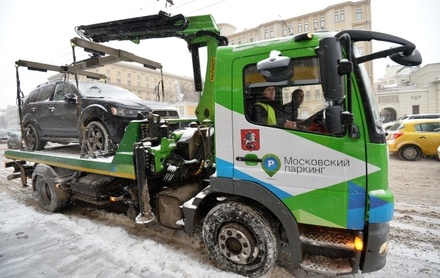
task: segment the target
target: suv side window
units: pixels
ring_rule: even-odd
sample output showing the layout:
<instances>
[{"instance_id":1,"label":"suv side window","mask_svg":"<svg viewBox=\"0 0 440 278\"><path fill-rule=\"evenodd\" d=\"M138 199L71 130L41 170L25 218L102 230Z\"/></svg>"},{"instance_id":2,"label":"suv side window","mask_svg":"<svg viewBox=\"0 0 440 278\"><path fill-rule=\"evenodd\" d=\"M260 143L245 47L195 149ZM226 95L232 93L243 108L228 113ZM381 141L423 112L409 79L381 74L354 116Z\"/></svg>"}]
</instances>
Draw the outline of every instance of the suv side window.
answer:
<instances>
[{"instance_id":1,"label":"suv side window","mask_svg":"<svg viewBox=\"0 0 440 278\"><path fill-rule=\"evenodd\" d=\"M36 102L37 97L41 89L42 88L38 88L36 89L30 93L28 99L30 103Z\"/></svg>"},{"instance_id":2,"label":"suv side window","mask_svg":"<svg viewBox=\"0 0 440 278\"><path fill-rule=\"evenodd\" d=\"M68 83L61 82L63 83L57 83L55 91L53 98L54 101L62 101L67 97L72 97L72 93Z\"/></svg>"},{"instance_id":3,"label":"suv side window","mask_svg":"<svg viewBox=\"0 0 440 278\"><path fill-rule=\"evenodd\" d=\"M53 93L54 84L50 84L50 85L42 87L40 92L37 97L35 101L37 102L48 101L51 97Z\"/></svg>"}]
</instances>

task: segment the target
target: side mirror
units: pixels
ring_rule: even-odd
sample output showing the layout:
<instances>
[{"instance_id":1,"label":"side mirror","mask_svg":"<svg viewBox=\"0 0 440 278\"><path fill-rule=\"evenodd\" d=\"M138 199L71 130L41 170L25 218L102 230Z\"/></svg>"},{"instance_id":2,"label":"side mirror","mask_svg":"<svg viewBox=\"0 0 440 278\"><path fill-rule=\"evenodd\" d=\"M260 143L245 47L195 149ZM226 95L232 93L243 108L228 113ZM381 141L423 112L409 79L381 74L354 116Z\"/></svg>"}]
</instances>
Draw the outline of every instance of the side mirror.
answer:
<instances>
[{"instance_id":1,"label":"side mirror","mask_svg":"<svg viewBox=\"0 0 440 278\"><path fill-rule=\"evenodd\" d=\"M268 82L274 82L285 81L290 80L293 76L294 71L293 70L293 65L290 58L285 56L281 56L280 51L272 50L268 58L261 61L257 63L257 69L259 73L263 75L264 79Z\"/></svg>"},{"instance_id":2,"label":"side mirror","mask_svg":"<svg viewBox=\"0 0 440 278\"><path fill-rule=\"evenodd\" d=\"M328 101L341 101L345 96L345 82L344 75L351 72L352 66L351 62L342 58L342 51L339 39L332 37L322 38L318 51L320 67L320 76L325 99Z\"/></svg>"},{"instance_id":3,"label":"side mirror","mask_svg":"<svg viewBox=\"0 0 440 278\"><path fill-rule=\"evenodd\" d=\"M390 55L389 58L395 62L401 65L408 66L416 66L421 64L422 60L422 58L420 53L417 49L413 49L415 50L409 55L403 55L405 54L401 52Z\"/></svg>"},{"instance_id":4,"label":"side mirror","mask_svg":"<svg viewBox=\"0 0 440 278\"><path fill-rule=\"evenodd\" d=\"M71 103L76 103L76 98L75 94L71 93L64 95L64 101Z\"/></svg>"},{"instance_id":5,"label":"side mirror","mask_svg":"<svg viewBox=\"0 0 440 278\"><path fill-rule=\"evenodd\" d=\"M325 113L325 121L327 130L332 134L338 134L343 132L344 131L342 122L342 118L341 114L343 109L339 106L331 106L326 108Z\"/></svg>"}]
</instances>

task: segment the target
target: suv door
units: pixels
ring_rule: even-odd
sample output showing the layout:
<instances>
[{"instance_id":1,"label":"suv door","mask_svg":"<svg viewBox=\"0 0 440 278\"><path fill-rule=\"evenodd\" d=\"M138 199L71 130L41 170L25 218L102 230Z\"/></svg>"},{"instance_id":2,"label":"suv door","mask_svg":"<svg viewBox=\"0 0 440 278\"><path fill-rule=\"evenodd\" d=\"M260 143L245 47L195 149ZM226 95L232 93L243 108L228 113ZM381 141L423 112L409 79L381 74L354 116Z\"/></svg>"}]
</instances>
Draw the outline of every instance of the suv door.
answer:
<instances>
[{"instance_id":1,"label":"suv door","mask_svg":"<svg viewBox=\"0 0 440 278\"><path fill-rule=\"evenodd\" d=\"M57 82L55 86L53 97L49 102L48 111L48 119L50 123L50 132L51 136L55 137L70 138L79 138L79 131L77 127L77 112L76 101L74 97L75 95L73 91L75 89L67 82Z\"/></svg>"},{"instance_id":2,"label":"suv door","mask_svg":"<svg viewBox=\"0 0 440 278\"><path fill-rule=\"evenodd\" d=\"M51 118L50 107L50 101L52 97L55 84L52 83L42 86L35 98L33 98L29 101L28 106L30 106L26 109L27 117L32 116L36 122L37 126L36 128L40 133L40 137L45 137L51 134L51 124L50 122Z\"/></svg>"}]
</instances>

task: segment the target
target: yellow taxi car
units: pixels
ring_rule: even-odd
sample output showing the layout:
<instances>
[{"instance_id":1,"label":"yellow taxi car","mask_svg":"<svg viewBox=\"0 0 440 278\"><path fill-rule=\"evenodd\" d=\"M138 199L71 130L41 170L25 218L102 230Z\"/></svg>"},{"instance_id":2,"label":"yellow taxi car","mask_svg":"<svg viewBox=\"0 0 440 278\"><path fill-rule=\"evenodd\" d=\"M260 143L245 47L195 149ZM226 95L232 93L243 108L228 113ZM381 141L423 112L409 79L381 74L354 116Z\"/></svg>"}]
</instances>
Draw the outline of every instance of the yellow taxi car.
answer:
<instances>
[{"instance_id":1,"label":"yellow taxi car","mask_svg":"<svg viewBox=\"0 0 440 278\"><path fill-rule=\"evenodd\" d=\"M402 120L397 122L388 130L387 141L389 152L391 154L398 154L401 159L413 161L418 159L422 156L437 156L437 149L440 143L440 119L412 119L410 120Z\"/></svg>"}]
</instances>

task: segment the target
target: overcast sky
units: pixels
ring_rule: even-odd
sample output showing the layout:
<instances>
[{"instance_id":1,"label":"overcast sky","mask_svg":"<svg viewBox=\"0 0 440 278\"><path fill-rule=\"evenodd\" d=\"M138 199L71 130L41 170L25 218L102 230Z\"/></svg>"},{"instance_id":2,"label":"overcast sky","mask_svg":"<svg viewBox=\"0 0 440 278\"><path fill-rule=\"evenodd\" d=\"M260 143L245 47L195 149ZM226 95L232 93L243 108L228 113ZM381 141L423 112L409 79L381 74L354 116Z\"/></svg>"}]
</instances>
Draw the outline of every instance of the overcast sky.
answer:
<instances>
[{"instance_id":1,"label":"overcast sky","mask_svg":"<svg viewBox=\"0 0 440 278\"><path fill-rule=\"evenodd\" d=\"M181 13L189 16L205 14L212 14L217 23L229 23L236 26L239 32L245 28L251 28L268 21L293 17L323 9L344 0L317 0L313 1L283 0L260 1L244 0L174 0L174 5L165 7L165 0L128 0L124 1L106 0L78 0L69 2L56 0L16 0L12 1L0 0L0 94L0 107L15 104L17 86L14 62L20 59L58 65L70 64L73 60L70 44L70 39L77 36L74 30L75 26L84 25L132 17L157 14L161 9L175 15ZM440 0L372 0L372 30L400 36L413 42L422 53L423 65L440 62L440 37L438 29L440 25ZM139 46L129 42L111 42L109 46L126 50L143 57L162 63L165 72L191 76L190 58L184 41L156 40L154 41L142 41ZM46 74L19 68L22 91L26 94L37 85L47 81L47 77L55 73ZM380 77L386 65L394 63L387 58L374 63L375 78ZM184 67L182 62L176 63L176 56L184 56L188 65ZM81 48L77 48L77 59L87 58Z\"/></svg>"}]
</instances>

